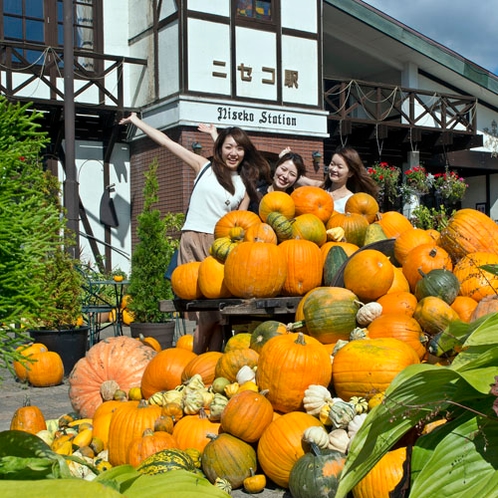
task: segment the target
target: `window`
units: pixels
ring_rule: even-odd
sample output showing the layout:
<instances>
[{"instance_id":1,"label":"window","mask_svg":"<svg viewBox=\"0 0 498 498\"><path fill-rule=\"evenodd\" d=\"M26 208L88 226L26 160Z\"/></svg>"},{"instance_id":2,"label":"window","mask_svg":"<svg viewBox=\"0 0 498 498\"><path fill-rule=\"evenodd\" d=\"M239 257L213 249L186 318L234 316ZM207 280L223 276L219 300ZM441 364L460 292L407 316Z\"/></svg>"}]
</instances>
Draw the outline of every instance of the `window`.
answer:
<instances>
[{"instance_id":1,"label":"window","mask_svg":"<svg viewBox=\"0 0 498 498\"><path fill-rule=\"evenodd\" d=\"M237 15L250 18L266 20L272 20L272 0L237 0Z\"/></svg>"},{"instance_id":2,"label":"window","mask_svg":"<svg viewBox=\"0 0 498 498\"><path fill-rule=\"evenodd\" d=\"M64 11L63 6L64 0L0 0L2 8L2 17L0 29L0 37L6 40L56 47L64 47ZM95 43L94 0L73 0L74 10L74 43L76 49L87 49L92 51L96 50ZM23 57L29 62L43 64L43 50L22 50Z\"/></svg>"}]
</instances>

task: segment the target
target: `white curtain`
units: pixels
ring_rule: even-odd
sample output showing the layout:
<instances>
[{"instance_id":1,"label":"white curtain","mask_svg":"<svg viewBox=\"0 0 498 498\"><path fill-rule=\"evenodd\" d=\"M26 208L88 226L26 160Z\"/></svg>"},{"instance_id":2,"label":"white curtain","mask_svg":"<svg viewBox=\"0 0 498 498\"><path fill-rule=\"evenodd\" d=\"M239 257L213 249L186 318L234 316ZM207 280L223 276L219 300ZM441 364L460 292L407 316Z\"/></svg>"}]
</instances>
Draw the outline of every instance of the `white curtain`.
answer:
<instances>
[{"instance_id":1,"label":"white curtain","mask_svg":"<svg viewBox=\"0 0 498 498\"><path fill-rule=\"evenodd\" d=\"M78 4L76 6L76 17L75 21L77 26L77 32L78 36L77 45L77 49L86 49L92 52L94 48L93 29L93 0L78 0ZM79 57L77 62L88 71L94 71L94 59Z\"/></svg>"}]
</instances>

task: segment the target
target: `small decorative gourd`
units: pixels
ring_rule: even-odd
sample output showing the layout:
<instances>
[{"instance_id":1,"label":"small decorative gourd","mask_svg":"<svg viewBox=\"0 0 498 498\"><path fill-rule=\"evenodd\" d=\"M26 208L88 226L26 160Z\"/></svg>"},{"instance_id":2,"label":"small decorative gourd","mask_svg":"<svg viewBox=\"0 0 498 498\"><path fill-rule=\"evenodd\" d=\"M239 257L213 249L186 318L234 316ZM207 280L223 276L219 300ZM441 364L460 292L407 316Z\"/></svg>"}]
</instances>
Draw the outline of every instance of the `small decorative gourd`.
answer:
<instances>
[{"instance_id":1,"label":"small decorative gourd","mask_svg":"<svg viewBox=\"0 0 498 498\"><path fill-rule=\"evenodd\" d=\"M340 399L334 400L329 413L329 417L331 421L334 428L346 428L353 419L356 414L355 408L351 404Z\"/></svg>"},{"instance_id":2,"label":"small decorative gourd","mask_svg":"<svg viewBox=\"0 0 498 498\"><path fill-rule=\"evenodd\" d=\"M307 443L313 443L317 445L321 449L327 449L329 445L329 437L326 431L323 427L317 426L312 426L305 430L303 436L303 441Z\"/></svg>"},{"instance_id":3,"label":"small decorative gourd","mask_svg":"<svg viewBox=\"0 0 498 498\"><path fill-rule=\"evenodd\" d=\"M323 407L330 401L332 401L332 397L331 394L327 388L321 385L310 385L305 391L303 401L303 405L307 413L311 415L315 415L319 414Z\"/></svg>"},{"instance_id":4,"label":"small decorative gourd","mask_svg":"<svg viewBox=\"0 0 498 498\"><path fill-rule=\"evenodd\" d=\"M381 315L383 310L382 305L373 301L368 303L361 306L356 315L356 320L359 326L365 326L369 324L376 318Z\"/></svg>"},{"instance_id":5,"label":"small decorative gourd","mask_svg":"<svg viewBox=\"0 0 498 498\"><path fill-rule=\"evenodd\" d=\"M236 376L236 380L239 384L240 385L245 383L246 382L250 382L255 380L255 370L247 365L243 365L237 373Z\"/></svg>"},{"instance_id":6,"label":"small decorative gourd","mask_svg":"<svg viewBox=\"0 0 498 498\"><path fill-rule=\"evenodd\" d=\"M347 431L344 429L333 429L328 436L328 448L334 450L339 451L342 453L346 453L350 442L350 438Z\"/></svg>"}]
</instances>

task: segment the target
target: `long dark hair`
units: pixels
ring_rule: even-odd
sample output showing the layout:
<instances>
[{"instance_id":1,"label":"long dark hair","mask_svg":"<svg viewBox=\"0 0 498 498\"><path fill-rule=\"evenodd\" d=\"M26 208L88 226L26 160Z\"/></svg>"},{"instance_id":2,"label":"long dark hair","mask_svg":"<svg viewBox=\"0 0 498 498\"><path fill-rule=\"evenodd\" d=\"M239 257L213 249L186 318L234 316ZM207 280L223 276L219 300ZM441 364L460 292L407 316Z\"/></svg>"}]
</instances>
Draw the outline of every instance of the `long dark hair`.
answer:
<instances>
[{"instance_id":1,"label":"long dark hair","mask_svg":"<svg viewBox=\"0 0 498 498\"><path fill-rule=\"evenodd\" d=\"M354 193L363 192L370 194L377 199L378 191L379 189L376 182L369 175L357 151L350 147L343 147L336 150L333 155L337 155L341 156L348 166L349 172L353 174L347 179L347 188ZM332 182L328 174L323 187L327 191L332 186Z\"/></svg>"},{"instance_id":2,"label":"long dark hair","mask_svg":"<svg viewBox=\"0 0 498 498\"><path fill-rule=\"evenodd\" d=\"M292 161L296 168L297 174L296 181L302 176L306 175L306 167L303 159L301 155L293 152L289 152L280 157L273 169L273 173L275 173L276 169L282 164L287 161Z\"/></svg>"},{"instance_id":3,"label":"long dark hair","mask_svg":"<svg viewBox=\"0 0 498 498\"><path fill-rule=\"evenodd\" d=\"M231 171L227 168L222 159L222 147L226 137L231 136L236 142L240 146L244 149L244 158L238 167L238 172L245 186L251 201L255 201L259 200L259 195L256 189L257 184L260 179L264 179L271 183L270 171L270 167L268 163L254 145L245 131L237 127L230 127L220 131L214 145L212 168L216 176L219 183L229 192L233 195L236 190L232 182Z\"/></svg>"}]
</instances>

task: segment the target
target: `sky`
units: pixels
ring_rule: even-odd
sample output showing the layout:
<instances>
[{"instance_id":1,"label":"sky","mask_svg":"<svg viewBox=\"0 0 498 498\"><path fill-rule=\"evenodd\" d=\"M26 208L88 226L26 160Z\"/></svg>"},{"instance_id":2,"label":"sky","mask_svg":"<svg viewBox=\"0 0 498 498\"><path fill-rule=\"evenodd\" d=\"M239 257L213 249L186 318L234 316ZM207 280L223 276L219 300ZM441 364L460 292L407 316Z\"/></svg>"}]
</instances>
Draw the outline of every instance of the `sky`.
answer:
<instances>
[{"instance_id":1,"label":"sky","mask_svg":"<svg viewBox=\"0 0 498 498\"><path fill-rule=\"evenodd\" d=\"M408 2L404 0L364 0L365 2L422 34L447 47L487 70L498 75L498 0L413 0Z\"/></svg>"}]
</instances>

